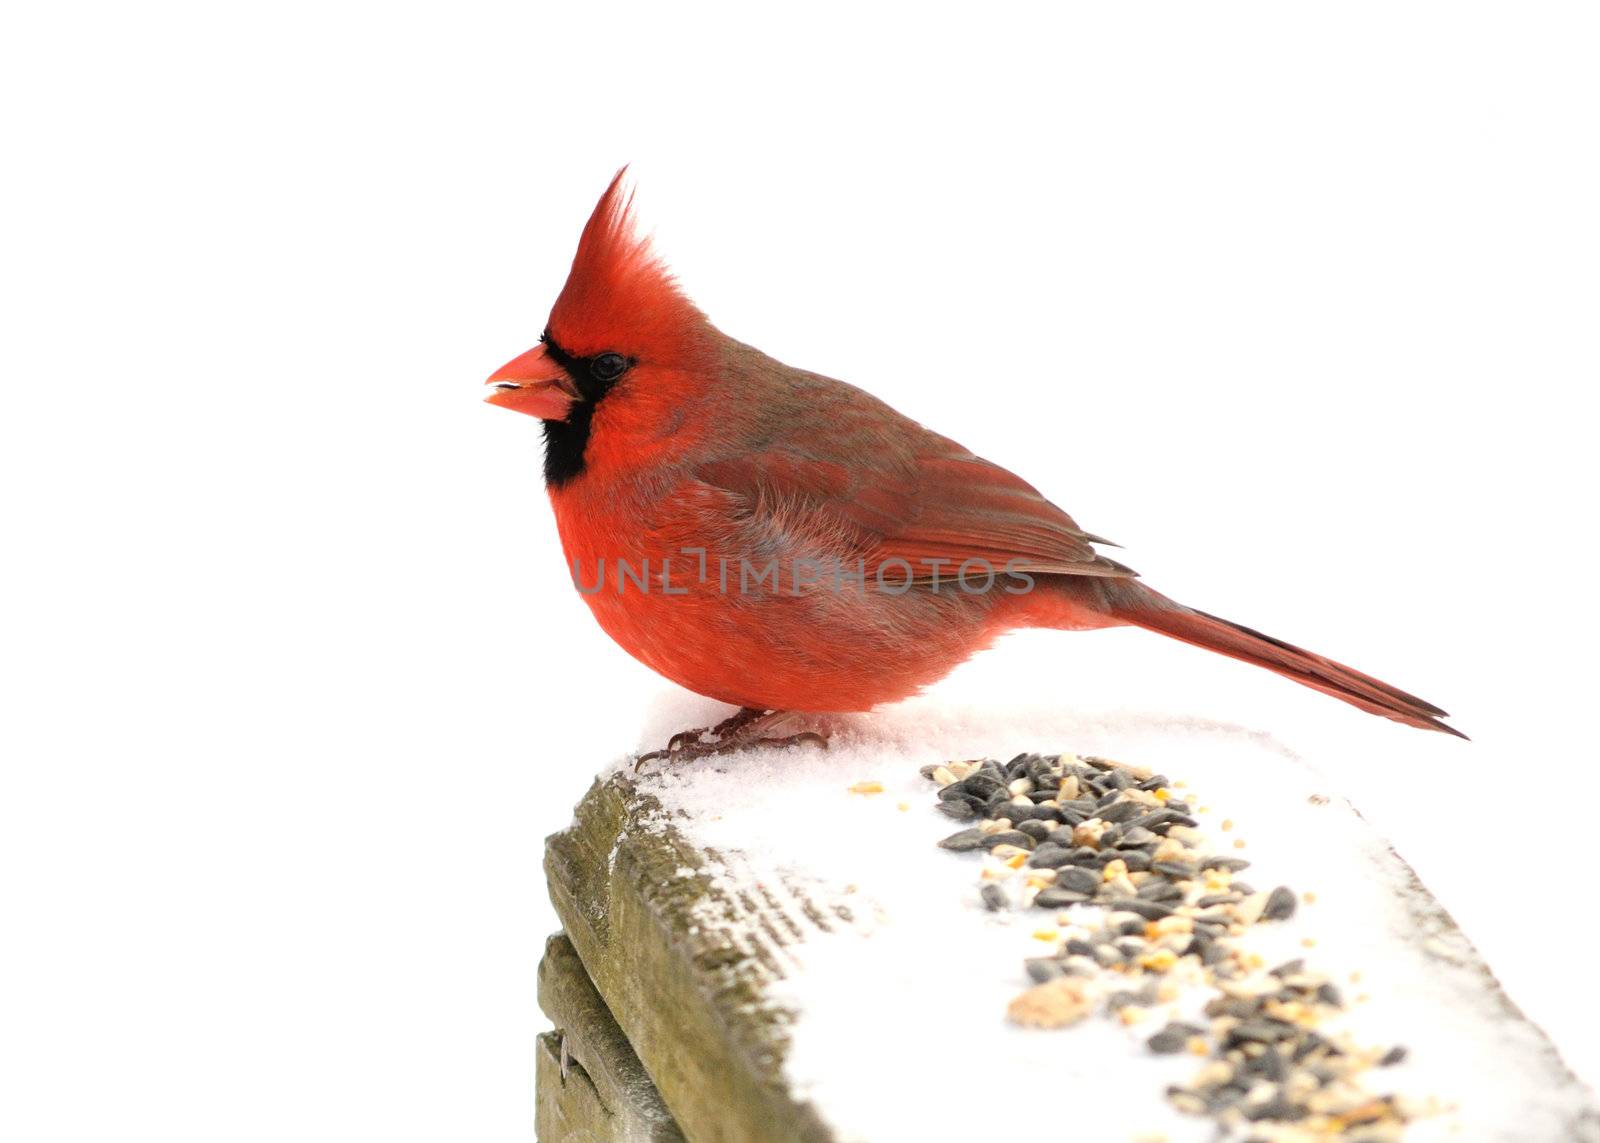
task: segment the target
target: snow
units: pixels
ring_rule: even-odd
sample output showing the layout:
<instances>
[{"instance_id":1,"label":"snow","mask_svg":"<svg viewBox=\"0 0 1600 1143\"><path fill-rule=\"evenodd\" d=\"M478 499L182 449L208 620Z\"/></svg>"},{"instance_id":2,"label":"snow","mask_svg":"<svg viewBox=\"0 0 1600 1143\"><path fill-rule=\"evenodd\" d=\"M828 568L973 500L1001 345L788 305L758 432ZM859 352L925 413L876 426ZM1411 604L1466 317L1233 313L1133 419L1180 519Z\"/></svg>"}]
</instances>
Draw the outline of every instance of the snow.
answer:
<instances>
[{"instance_id":1,"label":"snow","mask_svg":"<svg viewBox=\"0 0 1600 1143\"><path fill-rule=\"evenodd\" d=\"M933 786L917 772L929 762L1040 750L1101 754L1154 768L1189 786L1212 846L1253 861L1245 877L1259 889L1281 884L1317 894L1289 923L1256 926L1245 940L1271 964L1300 955L1342 986L1351 1009L1341 1020L1364 1046L1407 1045L1407 1062L1366 1076L1373 1094L1395 1091L1453 1109L1417 1123L1409 1139L1455 1138L1527 1140L1564 1139L1568 1115L1586 1098L1582 1087L1553 1082L1549 1050L1526 1024L1508 1019L1476 970L1460 966L1461 941L1419 930L1384 841L1344 804L1328 777L1271 736L1226 725L1125 714L1088 716L1019 706L996 693L981 707L920 698L877 716L840 722L830 751L754 752L692 763L646 779L682 833L697 844L738 855L724 875L740 882L808 883L819 897L848 901L861 924L804 942L772 1001L797 1013L786 1075L850 1139L887 1139L937 1128L940 1137L962 1137L992 1124L996 1101L1043 1089L1061 1092L1075 1131L1110 1140L1163 1131L1174 1141L1209 1137L1207 1122L1169 1110L1160 1094L1200 1066L1193 1057L1153 1057L1142 1044L1166 1016L1127 1028L1100 1017L1058 1032L1019 1029L1004 1021L1005 1002L1028 985L1021 962L1050 950L1031 934L1050 925L1047 910L987 913L977 899L978 855L939 851L934 842L960 827L934 810ZM704 705L659 711L652 734L705 714ZM963 1091L991 1093L992 1099L940 1098L957 1075ZM1004 668L971 672L1005 689ZM850 785L880 781L882 794L851 794ZM1193 1007L1205 998L1191 991L1181 1003Z\"/></svg>"}]
</instances>

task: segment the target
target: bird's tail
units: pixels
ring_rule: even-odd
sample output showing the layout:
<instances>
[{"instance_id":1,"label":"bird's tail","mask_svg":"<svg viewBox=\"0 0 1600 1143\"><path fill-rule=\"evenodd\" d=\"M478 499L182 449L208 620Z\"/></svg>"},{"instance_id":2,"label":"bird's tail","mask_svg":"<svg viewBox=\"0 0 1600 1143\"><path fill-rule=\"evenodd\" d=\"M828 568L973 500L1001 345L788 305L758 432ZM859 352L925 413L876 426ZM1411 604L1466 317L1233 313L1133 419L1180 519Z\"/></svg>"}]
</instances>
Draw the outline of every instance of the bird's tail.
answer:
<instances>
[{"instance_id":1,"label":"bird's tail","mask_svg":"<svg viewBox=\"0 0 1600 1143\"><path fill-rule=\"evenodd\" d=\"M1101 580L1095 584L1102 592L1107 608L1115 619L1271 670L1296 682L1339 699L1361 709L1415 727L1439 731L1466 739L1466 735L1441 721L1448 714L1431 703L1342 664L1247 627L1176 603L1133 580Z\"/></svg>"}]
</instances>

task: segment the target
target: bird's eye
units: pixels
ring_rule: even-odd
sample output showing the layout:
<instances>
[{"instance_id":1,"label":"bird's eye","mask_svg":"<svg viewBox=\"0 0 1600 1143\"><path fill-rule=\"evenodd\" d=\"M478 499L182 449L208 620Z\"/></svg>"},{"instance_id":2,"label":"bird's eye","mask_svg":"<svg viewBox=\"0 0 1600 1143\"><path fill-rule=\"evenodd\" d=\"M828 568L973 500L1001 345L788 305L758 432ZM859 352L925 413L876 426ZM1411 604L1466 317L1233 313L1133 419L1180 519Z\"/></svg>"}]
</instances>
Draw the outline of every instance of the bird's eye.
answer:
<instances>
[{"instance_id":1,"label":"bird's eye","mask_svg":"<svg viewBox=\"0 0 1600 1143\"><path fill-rule=\"evenodd\" d=\"M628 363L622 355L615 353L609 352L596 356L591 365L591 373L599 381L612 381L619 377L627 369Z\"/></svg>"}]
</instances>

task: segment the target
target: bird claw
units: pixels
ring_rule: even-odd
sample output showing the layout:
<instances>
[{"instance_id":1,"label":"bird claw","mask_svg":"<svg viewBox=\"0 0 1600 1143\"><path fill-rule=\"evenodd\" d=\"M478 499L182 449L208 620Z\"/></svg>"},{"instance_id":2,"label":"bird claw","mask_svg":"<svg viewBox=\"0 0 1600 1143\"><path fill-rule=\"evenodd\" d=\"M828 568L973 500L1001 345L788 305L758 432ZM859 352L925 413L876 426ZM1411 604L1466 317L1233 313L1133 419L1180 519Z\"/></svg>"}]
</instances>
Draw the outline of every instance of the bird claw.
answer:
<instances>
[{"instance_id":1,"label":"bird claw","mask_svg":"<svg viewBox=\"0 0 1600 1143\"><path fill-rule=\"evenodd\" d=\"M698 728L677 733L670 738L664 753L671 754L687 748L695 744L699 744L704 735L715 732L713 728ZM657 751L652 753L663 753L663 751Z\"/></svg>"},{"instance_id":2,"label":"bird claw","mask_svg":"<svg viewBox=\"0 0 1600 1143\"><path fill-rule=\"evenodd\" d=\"M647 762L664 760L666 767L683 762L760 747L786 748L804 745L816 745L826 749L828 744L826 735L810 730L783 736L767 736L760 733L763 728L784 721L784 712L744 708L712 727L679 732L670 738L666 747L641 754L633 767L637 774Z\"/></svg>"}]
</instances>

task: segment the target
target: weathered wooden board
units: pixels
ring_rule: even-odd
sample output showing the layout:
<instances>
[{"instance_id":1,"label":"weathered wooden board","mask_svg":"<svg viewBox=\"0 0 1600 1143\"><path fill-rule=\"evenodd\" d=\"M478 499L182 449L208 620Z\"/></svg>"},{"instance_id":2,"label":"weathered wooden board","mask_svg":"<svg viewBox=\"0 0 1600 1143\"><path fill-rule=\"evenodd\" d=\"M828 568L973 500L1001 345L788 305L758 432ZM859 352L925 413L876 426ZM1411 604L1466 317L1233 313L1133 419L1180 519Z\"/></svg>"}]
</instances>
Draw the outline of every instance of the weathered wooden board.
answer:
<instances>
[{"instance_id":1,"label":"weathered wooden board","mask_svg":"<svg viewBox=\"0 0 1600 1143\"><path fill-rule=\"evenodd\" d=\"M539 1038L537 1133L547 1143L677 1143L684 1138L627 1040L592 984L574 948L563 933L550 937L539 970L539 1003L557 1030Z\"/></svg>"},{"instance_id":2,"label":"weathered wooden board","mask_svg":"<svg viewBox=\"0 0 1600 1143\"><path fill-rule=\"evenodd\" d=\"M778 983L795 984L799 946L857 926L837 897L820 900L817 890L768 867L748 876L741 853L691 845L643 782L622 773L596 783L577 808L572 827L550 838L545 859L551 896L577 955L684 1137L697 1141L830 1141L882 1137L881 1131L839 1130L835 1104L818 1094L816 1106L790 1088L784 1067L795 1016L771 998ZM1388 893L1405 917L1396 936L1371 935L1421 948L1443 982L1441 996L1459 996L1472 1018L1505 1032L1507 1059L1530 1078L1530 1099L1544 1101L1524 1132L1499 1122L1475 1134L1474 1124L1436 1125L1452 1139L1600 1140L1592 1097L1567 1071L1547 1039L1521 1015L1450 918L1396 855L1379 852L1380 864L1366 874L1369 892ZM919 1080L918 1099L905 1105L907 1127L918 1139L937 1136L941 1085ZM892 1051L894 1030L863 1026L863 1039ZM997 1029L985 1025L954 1036L956 1044L980 1043ZM824 779L845 798L845 769ZM950 859L930 847L929 864ZM1328 812L1356 816L1341 803ZM591 1079L603 1106L603 1085ZM1097 1094L1090 1078L1082 1095ZM925 947L937 952L937 933Z\"/></svg>"},{"instance_id":3,"label":"weathered wooden board","mask_svg":"<svg viewBox=\"0 0 1600 1143\"><path fill-rule=\"evenodd\" d=\"M535 1134L540 1143L616 1143L624 1137L583 1066L569 1060L564 1068L561 1056L562 1032L554 1031L539 1035L536 1046L536 1097Z\"/></svg>"},{"instance_id":4,"label":"weathered wooden board","mask_svg":"<svg viewBox=\"0 0 1600 1143\"><path fill-rule=\"evenodd\" d=\"M629 780L619 777L596 785L578 806L573 827L550 838L546 859L552 901L585 968L685 1134L691 1139L747 1143L754 1140L821 1142L834 1138L810 1107L796 1101L786 1089L779 1068L786 1037L780 1016L759 1001L762 987L781 976L781 946L802 938L806 927L829 923L821 916L773 908L766 902L721 896L701 870L707 857L658 824L646 827L657 809ZM747 943L713 919L718 911L727 916L762 915L766 938Z\"/></svg>"}]
</instances>

